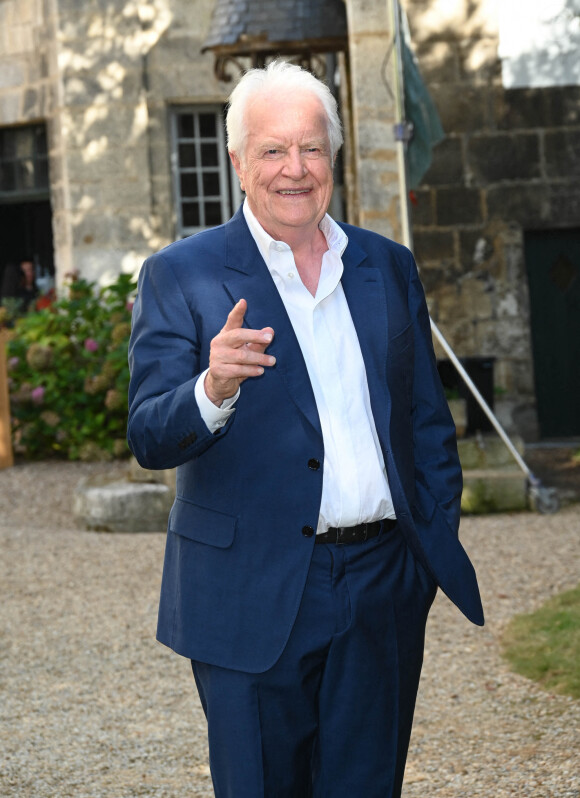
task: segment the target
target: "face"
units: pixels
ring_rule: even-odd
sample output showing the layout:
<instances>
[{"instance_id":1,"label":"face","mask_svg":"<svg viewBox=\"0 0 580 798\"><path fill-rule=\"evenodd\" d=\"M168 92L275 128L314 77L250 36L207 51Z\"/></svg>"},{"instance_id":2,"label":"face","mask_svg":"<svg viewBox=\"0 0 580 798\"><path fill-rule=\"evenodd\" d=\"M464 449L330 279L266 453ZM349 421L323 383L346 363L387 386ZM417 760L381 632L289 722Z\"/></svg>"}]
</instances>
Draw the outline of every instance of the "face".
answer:
<instances>
[{"instance_id":1,"label":"face","mask_svg":"<svg viewBox=\"0 0 580 798\"><path fill-rule=\"evenodd\" d=\"M24 274L26 278L30 279L34 277L34 264L29 261L23 261L20 265L21 269Z\"/></svg>"},{"instance_id":2,"label":"face","mask_svg":"<svg viewBox=\"0 0 580 798\"><path fill-rule=\"evenodd\" d=\"M290 97L260 96L248 103L245 120L247 133L244 154L230 153L243 190L254 214L264 229L276 240L295 240L297 235L313 236L329 205L333 188L332 161L328 137L326 116L321 102L311 92L299 92Z\"/></svg>"}]
</instances>

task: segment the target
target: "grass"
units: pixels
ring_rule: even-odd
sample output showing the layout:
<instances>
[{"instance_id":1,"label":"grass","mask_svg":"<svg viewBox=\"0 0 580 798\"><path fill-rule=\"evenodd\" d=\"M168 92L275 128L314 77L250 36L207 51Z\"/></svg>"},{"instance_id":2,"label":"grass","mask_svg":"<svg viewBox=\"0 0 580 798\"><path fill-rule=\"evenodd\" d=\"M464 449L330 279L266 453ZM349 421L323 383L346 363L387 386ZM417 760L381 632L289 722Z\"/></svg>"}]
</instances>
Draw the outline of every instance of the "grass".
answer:
<instances>
[{"instance_id":1,"label":"grass","mask_svg":"<svg viewBox=\"0 0 580 798\"><path fill-rule=\"evenodd\" d=\"M530 614L515 616L507 627L502 640L503 655L508 661L514 671L537 682L548 691L569 695L580 700L580 586L555 596L536 611Z\"/></svg>"}]
</instances>

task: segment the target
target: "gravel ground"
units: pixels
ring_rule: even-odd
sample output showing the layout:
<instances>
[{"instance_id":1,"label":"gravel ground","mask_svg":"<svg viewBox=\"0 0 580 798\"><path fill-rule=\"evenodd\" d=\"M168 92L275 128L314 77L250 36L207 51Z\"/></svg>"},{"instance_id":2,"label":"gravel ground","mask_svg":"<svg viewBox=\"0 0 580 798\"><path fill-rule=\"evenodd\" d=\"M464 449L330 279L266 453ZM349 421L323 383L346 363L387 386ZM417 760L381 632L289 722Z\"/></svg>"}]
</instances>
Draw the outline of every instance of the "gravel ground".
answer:
<instances>
[{"instance_id":1,"label":"gravel ground","mask_svg":"<svg viewBox=\"0 0 580 798\"><path fill-rule=\"evenodd\" d=\"M153 641L165 534L111 534L80 531L71 513L71 496L80 477L124 468L120 465L43 463L0 470L1 603L0 653L0 795L41 798L211 797L204 720L195 692L188 662ZM546 692L509 671L499 654L499 637L512 614L530 611L553 594L576 585L580 577L580 504L566 506L557 515L513 514L463 519L461 535L479 573L487 619L485 629L473 628L441 594L436 600L429 624L426 656L404 793L405 798L532 798L580 798L580 702Z\"/></svg>"}]
</instances>

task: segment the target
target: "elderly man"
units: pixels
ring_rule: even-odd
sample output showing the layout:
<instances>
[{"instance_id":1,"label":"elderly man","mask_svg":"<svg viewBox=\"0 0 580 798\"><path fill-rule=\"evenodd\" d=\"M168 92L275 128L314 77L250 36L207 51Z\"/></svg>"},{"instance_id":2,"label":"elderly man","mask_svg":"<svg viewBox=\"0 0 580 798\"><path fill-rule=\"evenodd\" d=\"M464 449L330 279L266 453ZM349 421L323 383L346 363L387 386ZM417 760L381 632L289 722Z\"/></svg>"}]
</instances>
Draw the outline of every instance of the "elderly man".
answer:
<instances>
[{"instance_id":1,"label":"elderly man","mask_svg":"<svg viewBox=\"0 0 580 798\"><path fill-rule=\"evenodd\" d=\"M400 794L423 653L425 622L438 585L478 625L484 620L474 571L457 537L462 482L454 432L436 368L424 296L412 256L406 249L376 234L332 221L326 213L331 196L333 164L342 139L335 101L327 88L308 72L282 61L247 73L232 92L227 120L229 152L247 199L229 223L175 243L148 259L141 272L130 351L131 370L129 443L141 465L155 469L177 466L177 497L170 516L159 614L158 639L190 660L208 724L211 770L216 796L239 798L391 798Z\"/></svg>"}]
</instances>

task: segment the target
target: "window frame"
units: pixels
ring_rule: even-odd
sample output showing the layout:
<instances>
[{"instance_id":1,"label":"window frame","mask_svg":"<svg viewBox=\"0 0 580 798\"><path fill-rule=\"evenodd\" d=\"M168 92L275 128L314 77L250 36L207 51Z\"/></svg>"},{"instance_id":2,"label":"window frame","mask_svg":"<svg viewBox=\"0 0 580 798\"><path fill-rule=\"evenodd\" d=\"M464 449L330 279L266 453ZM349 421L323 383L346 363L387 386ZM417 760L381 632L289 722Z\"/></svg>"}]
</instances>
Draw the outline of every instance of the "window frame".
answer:
<instances>
[{"instance_id":1,"label":"window frame","mask_svg":"<svg viewBox=\"0 0 580 798\"><path fill-rule=\"evenodd\" d=\"M182 238L225 222L229 219L242 201L243 195L239 187L239 182L227 153L223 106L219 104L191 104L177 105L170 106L171 166L177 235ZM195 198L184 198L181 187L183 175L194 175L197 181L197 194ZM185 224L183 210L188 199L193 204L197 204L199 211L199 225ZM183 166L180 162L180 148L182 144L194 145L195 149L195 166ZM202 144L217 144L218 165L203 164L202 151ZM206 201L220 203L221 222L206 223ZM214 115L216 136L202 135L200 128L200 118L204 115ZM179 116L191 115L193 119L193 136L180 136L179 125ZM206 194L203 183L204 175L216 175L219 180L219 194Z\"/></svg>"}]
</instances>

